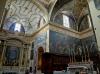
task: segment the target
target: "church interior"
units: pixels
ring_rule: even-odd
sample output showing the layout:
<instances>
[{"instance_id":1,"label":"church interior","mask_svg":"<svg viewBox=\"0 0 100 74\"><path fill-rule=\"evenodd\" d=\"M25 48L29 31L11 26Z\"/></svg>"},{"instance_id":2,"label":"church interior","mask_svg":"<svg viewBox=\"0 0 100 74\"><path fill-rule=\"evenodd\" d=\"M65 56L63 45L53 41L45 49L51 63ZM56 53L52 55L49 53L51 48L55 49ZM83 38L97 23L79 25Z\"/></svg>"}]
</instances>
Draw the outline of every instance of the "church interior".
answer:
<instances>
[{"instance_id":1,"label":"church interior","mask_svg":"<svg viewBox=\"0 0 100 74\"><path fill-rule=\"evenodd\" d=\"M0 74L100 74L100 35L99 31L100 27L100 0L0 0Z\"/></svg>"}]
</instances>

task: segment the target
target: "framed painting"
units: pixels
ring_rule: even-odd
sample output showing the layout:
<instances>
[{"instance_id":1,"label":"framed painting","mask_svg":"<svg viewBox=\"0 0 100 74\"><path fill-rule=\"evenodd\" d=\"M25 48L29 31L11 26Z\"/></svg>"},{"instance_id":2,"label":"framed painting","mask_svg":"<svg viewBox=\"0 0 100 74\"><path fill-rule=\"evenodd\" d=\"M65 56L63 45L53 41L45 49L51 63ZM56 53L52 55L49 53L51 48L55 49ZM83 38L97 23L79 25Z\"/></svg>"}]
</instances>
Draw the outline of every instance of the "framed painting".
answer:
<instances>
[{"instance_id":1,"label":"framed painting","mask_svg":"<svg viewBox=\"0 0 100 74\"><path fill-rule=\"evenodd\" d=\"M7 46L6 54L6 58L9 60L14 60L18 59L18 53L19 55L18 51L19 53L19 48L14 46Z\"/></svg>"},{"instance_id":2,"label":"framed painting","mask_svg":"<svg viewBox=\"0 0 100 74\"><path fill-rule=\"evenodd\" d=\"M20 53L19 55L20 51L20 48L15 46L7 46L6 48L5 57L5 61L4 65L9 66L17 66L18 64L19 57Z\"/></svg>"}]
</instances>

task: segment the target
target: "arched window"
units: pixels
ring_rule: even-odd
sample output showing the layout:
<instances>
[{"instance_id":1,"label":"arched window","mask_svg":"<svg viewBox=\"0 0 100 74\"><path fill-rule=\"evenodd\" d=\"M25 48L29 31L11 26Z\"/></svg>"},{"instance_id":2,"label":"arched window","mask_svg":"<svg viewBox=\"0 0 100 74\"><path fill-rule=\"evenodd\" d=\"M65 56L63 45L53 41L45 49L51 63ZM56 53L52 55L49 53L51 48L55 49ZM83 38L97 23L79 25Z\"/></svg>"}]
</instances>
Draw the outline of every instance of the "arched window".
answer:
<instances>
[{"instance_id":1,"label":"arched window","mask_svg":"<svg viewBox=\"0 0 100 74\"><path fill-rule=\"evenodd\" d=\"M9 31L14 32L24 32L25 34L25 30L22 24L18 23L14 23L10 26Z\"/></svg>"},{"instance_id":2,"label":"arched window","mask_svg":"<svg viewBox=\"0 0 100 74\"><path fill-rule=\"evenodd\" d=\"M69 17L65 15L63 15L63 24L64 26L69 28L70 26L70 24Z\"/></svg>"},{"instance_id":3,"label":"arched window","mask_svg":"<svg viewBox=\"0 0 100 74\"><path fill-rule=\"evenodd\" d=\"M60 13L58 14L54 17L53 22L59 24L59 25L63 25L65 27L70 28L76 30L77 30L77 27L75 23L76 21L73 15L68 13Z\"/></svg>"},{"instance_id":4,"label":"arched window","mask_svg":"<svg viewBox=\"0 0 100 74\"><path fill-rule=\"evenodd\" d=\"M20 32L21 28L21 24L17 23L16 24L14 30L15 31L16 31Z\"/></svg>"}]
</instances>

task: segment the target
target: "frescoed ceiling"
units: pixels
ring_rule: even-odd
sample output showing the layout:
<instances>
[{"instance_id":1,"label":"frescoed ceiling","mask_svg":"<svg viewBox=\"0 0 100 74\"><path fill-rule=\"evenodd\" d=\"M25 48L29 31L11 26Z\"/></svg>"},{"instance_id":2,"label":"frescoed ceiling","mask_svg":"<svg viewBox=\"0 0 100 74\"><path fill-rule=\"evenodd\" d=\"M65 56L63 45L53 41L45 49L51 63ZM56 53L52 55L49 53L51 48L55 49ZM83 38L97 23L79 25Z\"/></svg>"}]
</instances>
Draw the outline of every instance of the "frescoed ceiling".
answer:
<instances>
[{"instance_id":1,"label":"frescoed ceiling","mask_svg":"<svg viewBox=\"0 0 100 74\"><path fill-rule=\"evenodd\" d=\"M75 14L76 16L82 12L77 13L77 12L79 9L81 12L80 8L81 10L83 6L84 7L86 3L85 4L85 0L80 0L82 1L76 0L7 0L5 8L7 9L7 12L4 23L4 29L5 29L9 30L9 26L10 27L12 23L16 22L22 24L24 26L25 30L25 34L33 35L31 34L34 33L38 28L39 23L41 25L40 21L41 22L42 19L42 24L46 24L52 20L49 19L53 18L53 17L56 13L57 12L62 9L66 10L67 12L67 9L71 9L71 7L73 7L72 10ZM72 3L68 5L69 2L70 2ZM84 3L83 4L83 5L80 4ZM77 1L77 5L76 3ZM76 11L74 10L78 10Z\"/></svg>"},{"instance_id":2,"label":"frescoed ceiling","mask_svg":"<svg viewBox=\"0 0 100 74\"><path fill-rule=\"evenodd\" d=\"M13 1L9 0L8 1L6 7L8 10L7 16L6 16L4 25L4 29L8 29L9 31L9 27L10 27L12 23L16 22L22 24L23 25L25 29L25 33L28 34L32 34L38 27L39 22L42 18L43 19L45 20L45 16L44 18L45 14L44 16L43 12L39 7L34 4L29 0L11 0Z\"/></svg>"},{"instance_id":3,"label":"frescoed ceiling","mask_svg":"<svg viewBox=\"0 0 100 74\"><path fill-rule=\"evenodd\" d=\"M49 8L50 4L51 4L55 3L53 2L57 0L36 0L39 2L46 8Z\"/></svg>"}]
</instances>

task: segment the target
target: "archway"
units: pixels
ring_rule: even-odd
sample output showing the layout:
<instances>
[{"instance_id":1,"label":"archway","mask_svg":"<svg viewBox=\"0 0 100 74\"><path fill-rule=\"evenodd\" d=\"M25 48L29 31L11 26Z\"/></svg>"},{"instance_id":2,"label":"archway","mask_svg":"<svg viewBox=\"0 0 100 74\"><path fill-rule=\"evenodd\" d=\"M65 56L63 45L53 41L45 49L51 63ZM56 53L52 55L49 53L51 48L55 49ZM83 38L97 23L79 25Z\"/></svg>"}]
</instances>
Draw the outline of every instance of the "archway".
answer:
<instances>
[{"instance_id":1,"label":"archway","mask_svg":"<svg viewBox=\"0 0 100 74\"><path fill-rule=\"evenodd\" d=\"M44 51L43 47L39 47L38 50L38 62L37 69L40 70L41 70L42 66L42 53L44 53Z\"/></svg>"}]
</instances>

